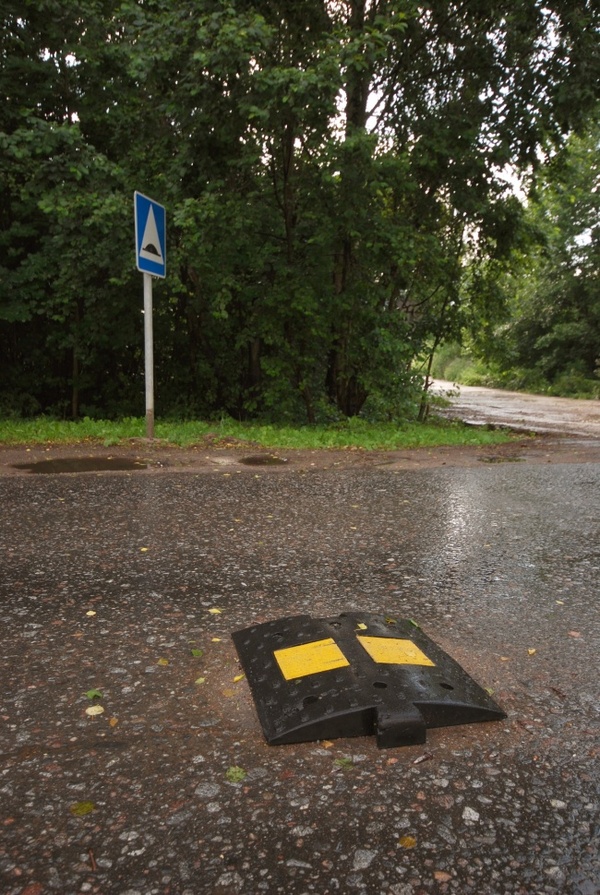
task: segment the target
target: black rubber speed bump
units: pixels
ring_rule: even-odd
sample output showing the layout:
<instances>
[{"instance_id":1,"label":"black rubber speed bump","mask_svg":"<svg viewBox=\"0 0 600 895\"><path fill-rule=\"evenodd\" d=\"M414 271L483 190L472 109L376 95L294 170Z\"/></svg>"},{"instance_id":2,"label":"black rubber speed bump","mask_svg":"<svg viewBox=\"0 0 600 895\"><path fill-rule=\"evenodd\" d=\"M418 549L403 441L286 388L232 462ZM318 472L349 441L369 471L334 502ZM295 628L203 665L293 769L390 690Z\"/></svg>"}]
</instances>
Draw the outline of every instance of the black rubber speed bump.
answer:
<instances>
[{"instance_id":1,"label":"black rubber speed bump","mask_svg":"<svg viewBox=\"0 0 600 895\"><path fill-rule=\"evenodd\" d=\"M375 734L380 748L425 743L427 728L503 719L507 716L481 687L413 622L375 614L352 612L334 618L314 619L305 615L285 618L253 626L233 633L232 637L251 689L260 722L268 744L275 745Z\"/></svg>"}]
</instances>

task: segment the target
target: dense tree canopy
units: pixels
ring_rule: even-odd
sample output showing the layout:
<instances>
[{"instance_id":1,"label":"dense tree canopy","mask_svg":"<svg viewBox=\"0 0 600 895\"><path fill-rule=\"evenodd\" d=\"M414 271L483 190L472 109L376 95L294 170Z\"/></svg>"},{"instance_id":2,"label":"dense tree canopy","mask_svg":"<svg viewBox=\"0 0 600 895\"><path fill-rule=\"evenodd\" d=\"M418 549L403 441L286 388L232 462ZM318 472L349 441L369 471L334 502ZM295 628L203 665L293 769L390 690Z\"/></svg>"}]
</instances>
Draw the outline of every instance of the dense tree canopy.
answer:
<instances>
[{"instance_id":1,"label":"dense tree canopy","mask_svg":"<svg viewBox=\"0 0 600 895\"><path fill-rule=\"evenodd\" d=\"M563 393L600 392L600 120L591 119L584 136L571 135L563 152L557 154L528 203L526 218L532 238L527 252L516 255L510 271L499 277L499 283L508 296L506 304L507 319L500 327L492 325L487 332L482 328L475 336L474 345L499 373L507 384L538 389L556 388Z\"/></svg>"},{"instance_id":2,"label":"dense tree canopy","mask_svg":"<svg viewBox=\"0 0 600 895\"><path fill-rule=\"evenodd\" d=\"M398 415L406 411L414 359L427 344L453 334L465 323L464 280L507 259L520 232L521 208L507 182L507 169L529 178L573 129L581 128L599 96L598 9L593 0L427 0L303 0L302 4L270 0L9 0L3 4L0 52L0 192L0 408L68 413L139 413L142 409L141 277L133 268L132 194L136 188L166 205L168 213L168 279L155 288L155 350L158 412L216 413L305 418L364 412ZM492 290L481 290L479 314L493 313Z\"/></svg>"}]
</instances>

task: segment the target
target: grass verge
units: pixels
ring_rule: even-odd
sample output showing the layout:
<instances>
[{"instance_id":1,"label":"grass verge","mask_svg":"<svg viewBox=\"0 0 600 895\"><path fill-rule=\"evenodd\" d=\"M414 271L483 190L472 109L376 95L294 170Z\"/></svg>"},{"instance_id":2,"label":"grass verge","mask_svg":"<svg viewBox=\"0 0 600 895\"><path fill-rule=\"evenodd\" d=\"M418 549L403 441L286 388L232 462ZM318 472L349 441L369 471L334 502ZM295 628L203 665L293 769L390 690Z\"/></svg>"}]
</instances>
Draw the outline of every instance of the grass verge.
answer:
<instances>
[{"instance_id":1,"label":"grass verge","mask_svg":"<svg viewBox=\"0 0 600 895\"><path fill-rule=\"evenodd\" d=\"M435 420L426 423L386 424L369 423L359 419L323 426L292 427L272 424L241 423L231 419L223 419L217 422L189 421L156 421L154 437L164 443L185 447L208 442L216 446L244 443L271 449L341 449L390 450L453 445L484 445L502 443L511 440L511 435L505 431L470 427L457 422ZM0 444L79 444L84 442L97 443L110 446L145 437L145 420L141 418L129 418L118 421L84 420L72 422L39 417L31 420L0 420Z\"/></svg>"}]
</instances>

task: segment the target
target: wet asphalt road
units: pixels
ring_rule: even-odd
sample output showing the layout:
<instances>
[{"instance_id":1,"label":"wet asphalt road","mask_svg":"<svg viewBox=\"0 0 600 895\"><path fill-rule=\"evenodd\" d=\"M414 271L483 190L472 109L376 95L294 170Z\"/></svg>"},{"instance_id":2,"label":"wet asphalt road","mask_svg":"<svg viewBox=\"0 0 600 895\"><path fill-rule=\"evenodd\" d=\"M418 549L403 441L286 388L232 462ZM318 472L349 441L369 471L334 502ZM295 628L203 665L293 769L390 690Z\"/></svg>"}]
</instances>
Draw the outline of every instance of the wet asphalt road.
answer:
<instances>
[{"instance_id":1,"label":"wet asphalt road","mask_svg":"<svg viewBox=\"0 0 600 895\"><path fill-rule=\"evenodd\" d=\"M125 473L0 477L0 598L2 610L0 686L0 891L5 895L60 893L295 895L341 893L523 895L594 895L600 891L598 690L600 531L600 464L540 465L503 463L473 469L264 471ZM253 623L298 613L329 617L350 609L411 617L506 709L507 721L429 730L426 745L379 751L372 736L275 747L266 744L229 634ZM103 714L88 716L90 689L100 690Z\"/></svg>"}]
</instances>

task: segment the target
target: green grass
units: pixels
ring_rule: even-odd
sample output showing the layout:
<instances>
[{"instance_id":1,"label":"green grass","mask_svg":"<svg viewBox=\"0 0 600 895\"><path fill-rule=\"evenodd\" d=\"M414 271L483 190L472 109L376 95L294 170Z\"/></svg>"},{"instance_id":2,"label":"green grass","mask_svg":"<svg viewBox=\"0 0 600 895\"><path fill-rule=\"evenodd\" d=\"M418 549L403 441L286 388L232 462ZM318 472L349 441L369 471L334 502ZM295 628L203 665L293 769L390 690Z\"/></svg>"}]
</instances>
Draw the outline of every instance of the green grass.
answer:
<instances>
[{"instance_id":1,"label":"green grass","mask_svg":"<svg viewBox=\"0 0 600 895\"><path fill-rule=\"evenodd\" d=\"M357 419L331 425L294 427L272 424L242 423L226 418L216 422L190 421L155 421L155 439L165 443L181 446L201 444L223 447L241 442L270 449L345 449L386 450L433 447L445 445L482 445L506 442L512 437L506 432L469 427L457 422L434 421L425 423L387 424L370 423ZM109 421L84 419L76 422L60 421L45 417L29 420L0 420L0 444L71 444L87 442L110 446L145 437L146 426L144 418L129 418L118 421Z\"/></svg>"}]
</instances>

